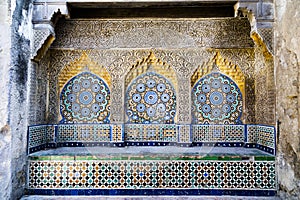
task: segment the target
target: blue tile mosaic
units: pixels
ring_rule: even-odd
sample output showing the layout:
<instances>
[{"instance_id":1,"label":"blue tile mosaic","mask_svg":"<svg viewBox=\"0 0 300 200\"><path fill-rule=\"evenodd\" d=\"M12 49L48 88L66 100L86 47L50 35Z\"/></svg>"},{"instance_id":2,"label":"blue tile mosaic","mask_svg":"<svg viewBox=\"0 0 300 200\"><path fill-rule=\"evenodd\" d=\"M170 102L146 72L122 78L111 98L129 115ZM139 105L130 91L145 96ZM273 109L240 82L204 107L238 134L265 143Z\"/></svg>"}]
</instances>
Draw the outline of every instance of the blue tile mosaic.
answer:
<instances>
[{"instance_id":1,"label":"blue tile mosaic","mask_svg":"<svg viewBox=\"0 0 300 200\"><path fill-rule=\"evenodd\" d=\"M193 124L240 124L242 123L240 119L242 114L243 108L243 101L242 94L239 88L234 81L225 75L217 72L209 74L199 80L195 85L192 90L192 104Z\"/></svg>"},{"instance_id":2,"label":"blue tile mosaic","mask_svg":"<svg viewBox=\"0 0 300 200\"><path fill-rule=\"evenodd\" d=\"M103 160L99 161L93 160L45 160L41 161L33 160L29 161L29 182L28 189L42 194L59 189L66 190L63 194L75 192L74 194L79 194L76 192L84 192L89 189L98 192L94 189L102 190L107 189L106 192L118 194L126 190L134 193L131 194L140 195L142 190L148 194L164 195L163 191L171 193L176 189L180 189L188 195L193 195L195 191L202 193L206 190L208 195L217 193L226 194L227 192L235 195L240 192L255 191L263 193L269 190L273 195L277 188L275 168L275 161L229 161L207 160L146 160L141 160ZM147 193L147 189L152 192Z\"/></svg>"},{"instance_id":3,"label":"blue tile mosaic","mask_svg":"<svg viewBox=\"0 0 300 200\"><path fill-rule=\"evenodd\" d=\"M183 196L190 195L192 196L199 195L226 196L276 196L277 192L274 190L228 190L218 189L214 190L200 189L141 189L137 190L127 189L110 189L112 190L106 189L69 189L29 189L28 191L29 195L77 195L75 196L82 195L88 196L91 195L107 195L111 196L116 195L132 195L136 196L153 195L157 195L166 196L164 195L173 196Z\"/></svg>"},{"instance_id":4,"label":"blue tile mosaic","mask_svg":"<svg viewBox=\"0 0 300 200\"><path fill-rule=\"evenodd\" d=\"M128 117L128 123L132 123L143 124L143 123L150 124L154 123L163 124L173 124L176 112L176 94L174 88L170 82L164 77L160 75L153 72L148 72L137 77L131 84L128 88L126 94L126 113Z\"/></svg>"},{"instance_id":5,"label":"blue tile mosaic","mask_svg":"<svg viewBox=\"0 0 300 200\"><path fill-rule=\"evenodd\" d=\"M153 142L177 142L177 134L176 125L172 124L126 124L125 127L125 141L128 142L148 142L146 141Z\"/></svg>"},{"instance_id":6,"label":"blue tile mosaic","mask_svg":"<svg viewBox=\"0 0 300 200\"><path fill-rule=\"evenodd\" d=\"M57 143L70 142L96 142L94 141L101 142L110 142L111 138L111 127L108 123L108 125L104 124L61 124L57 126L57 136L56 141Z\"/></svg>"},{"instance_id":7,"label":"blue tile mosaic","mask_svg":"<svg viewBox=\"0 0 300 200\"><path fill-rule=\"evenodd\" d=\"M186 125L164 124L78 124L61 124L57 125L49 125L31 126L28 130L28 152L31 153L47 148L52 148L66 146L128 146L163 146L167 145L190 146L212 146L235 147L257 148L261 150L275 155L275 133L275 128L270 126L254 125Z\"/></svg>"},{"instance_id":8,"label":"blue tile mosaic","mask_svg":"<svg viewBox=\"0 0 300 200\"><path fill-rule=\"evenodd\" d=\"M192 141L195 142L244 142L245 140L244 136L245 130L245 126L243 125L192 125L192 134L193 136Z\"/></svg>"},{"instance_id":9,"label":"blue tile mosaic","mask_svg":"<svg viewBox=\"0 0 300 200\"><path fill-rule=\"evenodd\" d=\"M61 123L109 123L110 107L110 91L106 83L100 78L94 74L87 72L83 72L72 78L64 87L61 92L60 99L60 110L62 118Z\"/></svg>"}]
</instances>

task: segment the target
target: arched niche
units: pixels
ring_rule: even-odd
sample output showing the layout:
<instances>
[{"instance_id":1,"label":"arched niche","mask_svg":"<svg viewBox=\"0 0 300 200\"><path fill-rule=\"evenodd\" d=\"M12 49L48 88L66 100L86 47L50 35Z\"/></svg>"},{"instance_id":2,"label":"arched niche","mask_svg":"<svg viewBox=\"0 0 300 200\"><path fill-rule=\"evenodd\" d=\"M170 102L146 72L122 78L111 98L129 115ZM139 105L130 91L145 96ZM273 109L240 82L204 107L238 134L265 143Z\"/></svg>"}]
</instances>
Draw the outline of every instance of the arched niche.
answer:
<instances>
[{"instance_id":1,"label":"arched niche","mask_svg":"<svg viewBox=\"0 0 300 200\"><path fill-rule=\"evenodd\" d=\"M171 82L165 77L154 72L150 71L140 75L131 82L127 89L125 97L125 103L126 115L128 119L126 123L147 124L171 124L175 122L176 114L176 94L175 89Z\"/></svg>"},{"instance_id":2,"label":"arched niche","mask_svg":"<svg viewBox=\"0 0 300 200\"><path fill-rule=\"evenodd\" d=\"M89 72L83 72L71 78L64 86L61 92L60 97L60 111L62 119L59 123L109 123L110 109L110 91L105 81L96 75Z\"/></svg>"},{"instance_id":3,"label":"arched niche","mask_svg":"<svg viewBox=\"0 0 300 200\"><path fill-rule=\"evenodd\" d=\"M232 79L225 75L219 72L214 72L205 76L198 81L195 85L192 90L192 114L193 124L242 124L241 119L243 108L243 97L241 91L236 83Z\"/></svg>"}]
</instances>

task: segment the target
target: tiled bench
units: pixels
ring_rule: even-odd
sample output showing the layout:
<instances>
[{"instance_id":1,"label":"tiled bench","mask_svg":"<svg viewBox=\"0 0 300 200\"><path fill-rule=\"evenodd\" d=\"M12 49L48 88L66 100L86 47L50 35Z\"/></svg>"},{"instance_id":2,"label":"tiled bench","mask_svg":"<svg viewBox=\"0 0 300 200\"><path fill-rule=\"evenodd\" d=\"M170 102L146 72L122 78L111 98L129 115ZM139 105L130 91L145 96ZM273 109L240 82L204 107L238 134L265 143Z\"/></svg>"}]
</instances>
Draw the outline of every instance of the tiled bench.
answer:
<instances>
[{"instance_id":1,"label":"tiled bench","mask_svg":"<svg viewBox=\"0 0 300 200\"><path fill-rule=\"evenodd\" d=\"M224 126L192 125L137 126L131 127L119 126L117 131L113 125L76 125L67 127L66 125L44 125L29 127L29 134L35 133L36 138L46 137L42 142L29 143L28 179L27 184L28 194L37 195L217 195L264 196L275 196L277 189L277 177L275 167L275 132L273 127L254 125ZM234 139L233 134L239 136ZM59 130L65 130L63 134ZM183 134L189 132L188 136ZM32 137L29 142L34 141ZM270 143L273 139L274 143Z\"/></svg>"}]
</instances>

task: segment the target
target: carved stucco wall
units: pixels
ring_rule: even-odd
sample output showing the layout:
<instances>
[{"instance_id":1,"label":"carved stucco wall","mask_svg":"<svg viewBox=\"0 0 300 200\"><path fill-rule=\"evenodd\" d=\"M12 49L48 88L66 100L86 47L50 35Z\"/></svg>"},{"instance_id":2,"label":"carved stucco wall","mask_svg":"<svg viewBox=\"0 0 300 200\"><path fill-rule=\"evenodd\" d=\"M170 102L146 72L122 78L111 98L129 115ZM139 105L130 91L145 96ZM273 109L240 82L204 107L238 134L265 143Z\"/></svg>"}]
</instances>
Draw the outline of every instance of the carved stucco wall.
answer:
<instances>
[{"instance_id":1,"label":"carved stucco wall","mask_svg":"<svg viewBox=\"0 0 300 200\"><path fill-rule=\"evenodd\" d=\"M246 103L244 109L246 111L242 118L245 123L255 123L255 116L254 75L254 63L255 57L253 43L249 36L250 32L249 22L244 18L235 18L230 19L198 20L188 21L190 20L173 20L169 21L157 20L114 20L110 21L100 20L63 20L57 24L56 33L57 38L49 52L50 58L44 58L50 63L41 62L39 69L45 68L49 76L49 101L47 113L49 123L57 123L59 114L59 93L58 78L60 73L63 68L76 60L80 59L83 54L87 55L91 62L96 62L107 69L111 77L111 122L116 123L124 123L124 110L125 78L132 66L145 60L152 52L159 61L167 64L175 71L176 76L178 96L177 97L178 123L191 123L190 104L191 106L191 77L197 68L213 66L215 63L224 69L228 66L228 70L240 69L245 79L245 99ZM212 32L222 32L220 36L215 36ZM129 36L138 31L140 35ZM171 35L171 37L160 38L164 35ZM214 29L207 29L208 25ZM146 28L145 24L151 26Z\"/></svg>"},{"instance_id":2,"label":"carved stucco wall","mask_svg":"<svg viewBox=\"0 0 300 200\"><path fill-rule=\"evenodd\" d=\"M33 61L31 62L31 66L29 69L29 91L30 89L29 101L30 107L28 115L28 120L29 125L38 124L43 124L47 123L47 112L46 110L48 102L48 75L46 70L50 64L49 59L49 53L48 53L39 61L41 62L37 63Z\"/></svg>"},{"instance_id":3,"label":"carved stucco wall","mask_svg":"<svg viewBox=\"0 0 300 200\"><path fill-rule=\"evenodd\" d=\"M176 72L178 79L178 90L179 95L178 100L179 104L178 111L178 121L182 123L190 123L190 109L187 109L187 102L190 102L190 78L192 73L198 65L203 65L202 62L211 66L214 62L214 58L217 51L223 53L227 50L221 50L207 51L203 49L168 50L162 50L152 49L156 57L172 66ZM88 55L94 60L100 61L102 65L107 66L112 76L111 94L112 98L111 113L111 121L116 122L124 122L124 112L123 107L125 76L132 65L138 61L149 56L149 50L95 50L89 51ZM52 101L58 98L57 78L60 70L70 62L79 58L84 51L80 50L75 51L69 50L51 50L51 66L49 70L51 71L50 82L51 87L49 92L51 101L49 103L49 120L53 123L57 123L58 105L58 101ZM246 75L250 77L249 72L254 71L249 68L248 72L245 68L253 66L253 49L239 49L231 52L231 57L225 57L238 65L244 70ZM253 103L248 105L248 110L253 110L254 106L254 99L250 95L248 97ZM250 117L251 113L250 111L247 121L250 123L254 116Z\"/></svg>"},{"instance_id":4,"label":"carved stucco wall","mask_svg":"<svg viewBox=\"0 0 300 200\"><path fill-rule=\"evenodd\" d=\"M275 117L275 93L274 66L274 61L273 56L268 48L262 39L261 36L256 33L252 33L252 37L255 42L255 68L254 72L255 82L255 95L256 97L255 110L256 116L255 114L256 123L260 124L264 124L275 125L276 122Z\"/></svg>"}]
</instances>

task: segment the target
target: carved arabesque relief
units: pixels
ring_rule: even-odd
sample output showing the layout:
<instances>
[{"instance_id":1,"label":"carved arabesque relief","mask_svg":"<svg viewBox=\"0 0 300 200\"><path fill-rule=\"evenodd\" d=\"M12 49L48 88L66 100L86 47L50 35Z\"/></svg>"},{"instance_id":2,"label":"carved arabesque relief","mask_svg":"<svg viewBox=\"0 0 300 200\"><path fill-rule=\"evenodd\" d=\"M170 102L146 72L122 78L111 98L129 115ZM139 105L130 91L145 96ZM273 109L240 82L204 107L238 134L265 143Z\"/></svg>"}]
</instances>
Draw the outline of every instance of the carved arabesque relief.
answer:
<instances>
[{"instance_id":1,"label":"carved arabesque relief","mask_svg":"<svg viewBox=\"0 0 300 200\"><path fill-rule=\"evenodd\" d=\"M58 79L61 69L79 59L82 55L85 52L90 59L99 63L106 68L111 78L111 123L123 123L125 114L124 111L124 100L126 76L130 70L132 66L149 56L151 51L159 59L169 64L165 66L171 66L176 76L178 85L177 102L177 119L178 123L186 124L191 123L191 96L191 76L198 66L205 66L205 63L211 63L216 57L218 51L224 60L228 60L224 63L231 63L231 65L229 66L238 65L244 74L244 70L247 84L247 77L252 77L252 70L246 71L251 67L253 67L253 49L219 50L221 49L211 50L207 50L199 48L201 49L175 49L163 50L159 49L143 50L92 50L88 51L80 50L51 50L51 64L48 69L49 77L49 96L51 100L49 103L49 120L53 122L53 123L58 121L56 113L59 114L58 105L58 100L53 102L53 99L58 99L59 90ZM253 117L251 117L255 111L251 112L251 107L247 104L248 120L244 120L245 122L253 122ZM246 95L246 100L251 99L247 93ZM254 83L250 82L251 89ZM246 92L249 89L246 83Z\"/></svg>"},{"instance_id":2,"label":"carved arabesque relief","mask_svg":"<svg viewBox=\"0 0 300 200\"><path fill-rule=\"evenodd\" d=\"M75 76L75 75L85 71L90 72L97 75L103 79L104 79L107 85L110 86L111 84L111 79L110 75L106 69L106 68L97 63L89 58L86 52L83 52L80 58L66 66L59 72L58 80L59 88L60 92L66 82L71 78Z\"/></svg>"},{"instance_id":3,"label":"carved arabesque relief","mask_svg":"<svg viewBox=\"0 0 300 200\"><path fill-rule=\"evenodd\" d=\"M235 65L239 66L245 77L245 93L244 100L245 106L242 118L242 121L245 123L252 124L256 123L255 116L255 75L254 71L255 65L255 56L254 49L235 49L234 51L230 49L221 49L223 50L219 50L221 57L226 59L230 61L233 65Z\"/></svg>"},{"instance_id":4,"label":"carved arabesque relief","mask_svg":"<svg viewBox=\"0 0 300 200\"><path fill-rule=\"evenodd\" d=\"M48 53L41 59L40 63L33 62L32 60L31 65L29 69L29 93L30 91L29 102L30 105L29 110L29 124L43 124L47 123L47 101L48 81L47 70L46 70L49 64L49 53Z\"/></svg>"},{"instance_id":5,"label":"carved arabesque relief","mask_svg":"<svg viewBox=\"0 0 300 200\"><path fill-rule=\"evenodd\" d=\"M57 40L53 44L53 48L99 49L120 48L169 48L213 47L217 48L222 47L233 48L250 47L254 45L249 36L251 28L247 19L243 18L226 18L222 19L196 19L190 20L178 19L174 20L150 19L141 19L137 20L123 19L112 19L108 20L104 19L84 20L62 20L58 22L56 29Z\"/></svg>"},{"instance_id":6,"label":"carved arabesque relief","mask_svg":"<svg viewBox=\"0 0 300 200\"><path fill-rule=\"evenodd\" d=\"M249 36L250 30L250 25L246 18L227 18L225 19L199 19L187 20L183 19L167 20L153 19L133 20L129 19L91 20L75 20L63 19L58 22L56 28L56 33L57 39L52 46L52 48L77 49L84 49L89 50L89 56L92 60L100 63L108 69L112 80L111 89L111 122L120 123L124 122L124 113L122 109L124 106L124 92L128 84L125 76L136 62L142 58L148 57L150 48L157 57L170 65L177 75L178 91L177 99L178 119L179 123L191 123L190 110L191 101L190 96L191 88L190 77L195 70L195 68L210 59L215 54L213 50L208 52L204 47L216 47L229 48L248 48L254 46ZM248 49L235 49L235 52L239 52L243 53L252 50ZM149 50L133 50L136 48L143 48ZM55 63L58 59L53 56ZM70 62L62 61L65 65ZM103 49L102 51L91 49ZM239 66L243 67L244 63L240 65ZM55 84L55 80L51 81Z\"/></svg>"},{"instance_id":7,"label":"carved arabesque relief","mask_svg":"<svg viewBox=\"0 0 300 200\"><path fill-rule=\"evenodd\" d=\"M215 56L209 63L205 63L205 64L198 67L192 76L191 81L191 86L195 86L193 85L201 78L206 75L210 73L216 68L217 68L217 70L233 79L238 86L244 97L245 91L245 78L243 73L238 65L235 65L230 62L226 59L222 58L219 52L216 52Z\"/></svg>"},{"instance_id":8,"label":"carved arabesque relief","mask_svg":"<svg viewBox=\"0 0 300 200\"><path fill-rule=\"evenodd\" d=\"M52 27L51 28L35 29L33 29L33 43L31 49L31 57L35 59L36 60L40 60L46 53L48 49L54 40L55 39Z\"/></svg>"},{"instance_id":9,"label":"carved arabesque relief","mask_svg":"<svg viewBox=\"0 0 300 200\"><path fill-rule=\"evenodd\" d=\"M275 93L274 70L274 65L273 56L262 39L256 32L251 35L255 42L255 58L256 56L255 65L255 90L256 98L255 107L256 113L255 117L257 123L264 124L272 124L272 125L276 123L275 118Z\"/></svg>"}]
</instances>

